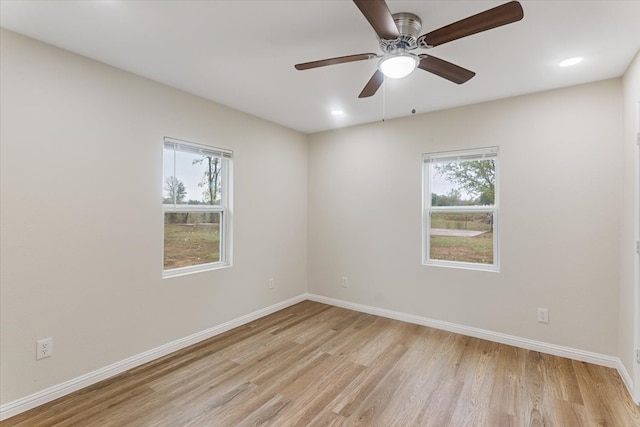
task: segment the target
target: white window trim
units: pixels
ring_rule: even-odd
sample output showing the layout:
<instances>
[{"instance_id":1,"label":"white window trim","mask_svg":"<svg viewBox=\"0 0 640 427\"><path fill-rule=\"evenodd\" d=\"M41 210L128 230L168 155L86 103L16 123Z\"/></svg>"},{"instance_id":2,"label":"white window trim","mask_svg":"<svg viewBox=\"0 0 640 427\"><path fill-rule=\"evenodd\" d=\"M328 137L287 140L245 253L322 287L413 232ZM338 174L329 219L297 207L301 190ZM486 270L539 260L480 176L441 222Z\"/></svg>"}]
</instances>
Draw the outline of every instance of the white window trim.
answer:
<instances>
[{"instance_id":1,"label":"white window trim","mask_svg":"<svg viewBox=\"0 0 640 427\"><path fill-rule=\"evenodd\" d=\"M422 265L497 272L500 272L499 232L499 148L494 146L485 148L423 154L423 189L422 212L423 221L422 240ZM493 213L493 264L472 263L466 262L443 260L430 260L430 242L431 212L476 213ZM429 172L431 164L470 160L481 160L484 159L495 159L495 190L493 206L431 206L431 177Z\"/></svg>"},{"instance_id":2,"label":"white window trim","mask_svg":"<svg viewBox=\"0 0 640 427\"><path fill-rule=\"evenodd\" d=\"M232 266L232 198L233 190L232 186L233 166L233 152L229 150L197 144L165 136L163 148L177 147L205 155L217 156L223 158L221 174L222 178L220 205L180 205L162 204L162 220L163 228L162 233L164 237L164 214L174 212L220 212L220 261L183 267L162 270L162 278L167 278L230 267ZM164 241L162 248L162 260L164 260Z\"/></svg>"}]
</instances>

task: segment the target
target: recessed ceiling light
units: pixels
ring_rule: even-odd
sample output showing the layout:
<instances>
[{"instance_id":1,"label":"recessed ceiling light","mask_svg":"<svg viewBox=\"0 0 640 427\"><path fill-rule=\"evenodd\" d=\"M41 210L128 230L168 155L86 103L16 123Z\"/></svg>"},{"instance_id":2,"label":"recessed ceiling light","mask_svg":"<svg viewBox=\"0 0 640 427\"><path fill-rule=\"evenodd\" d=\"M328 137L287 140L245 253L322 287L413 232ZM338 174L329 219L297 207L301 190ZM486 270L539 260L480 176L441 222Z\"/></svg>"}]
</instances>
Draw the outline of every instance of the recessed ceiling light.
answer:
<instances>
[{"instance_id":1,"label":"recessed ceiling light","mask_svg":"<svg viewBox=\"0 0 640 427\"><path fill-rule=\"evenodd\" d=\"M572 66L577 64L581 62L584 59L581 57L571 57L560 62L559 65L559 66L564 67Z\"/></svg>"},{"instance_id":2,"label":"recessed ceiling light","mask_svg":"<svg viewBox=\"0 0 640 427\"><path fill-rule=\"evenodd\" d=\"M336 115L343 115L344 113L344 111L342 110L333 110L332 109L331 114L335 116Z\"/></svg>"}]
</instances>

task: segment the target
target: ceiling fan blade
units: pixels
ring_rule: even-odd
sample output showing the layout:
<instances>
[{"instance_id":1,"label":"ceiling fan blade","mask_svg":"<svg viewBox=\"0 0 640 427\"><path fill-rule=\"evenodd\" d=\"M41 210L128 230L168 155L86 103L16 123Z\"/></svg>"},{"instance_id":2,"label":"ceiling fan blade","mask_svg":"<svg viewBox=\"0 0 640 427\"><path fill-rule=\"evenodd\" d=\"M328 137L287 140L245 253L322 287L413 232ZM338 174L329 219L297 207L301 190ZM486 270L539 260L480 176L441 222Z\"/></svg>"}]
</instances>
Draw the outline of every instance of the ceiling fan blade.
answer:
<instances>
[{"instance_id":1,"label":"ceiling fan blade","mask_svg":"<svg viewBox=\"0 0 640 427\"><path fill-rule=\"evenodd\" d=\"M522 7L518 1L512 1L469 17L425 34L419 37L417 41L419 47L432 47L474 34L505 25L521 20L524 16Z\"/></svg>"},{"instance_id":2,"label":"ceiling fan blade","mask_svg":"<svg viewBox=\"0 0 640 427\"><path fill-rule=\"evenodd\" d=\"M376 33L381 39L392 40L400 37L399 32L386 3L385 0L353 0L362 13L373 28Z\"/></svg>"},{"instance_id":3,"label":"ceiling fan blade","mask_svg":"<svg viewBox=\"0 0 640 427\"><path fill-rule=\"evenodd\" d=\"M384 75L380 70L376 70L376 71L366 85L360 94L359 94L358 98L364 98L373 96L384 81Z\"/></svg>"},{"instance_id":4,"label":"ceiling fan blade","mask_svg":"<svg viewBox=\"0 0 640 427\"><path fill-rule=\"evenodd\" d=\"M338 64L358 61L371 59L377 57L377 55L372 53L361 54L351 55L327 59L321 60L298 64L294 66L298 70L305 70L325 66Z\"/></svg>"},{"instance_id":5,"label":"ceiling fan blade","mask_svg":"<svg viewBox=\"0 0 640 427\"><path fill-rule=\"evenodd\" d=\"M460 85L475 76L476 73L459 66L429 55L423 54L419 56L421 57L418 67L419 68L432 73Z\"/></svg>"}]
</instances>

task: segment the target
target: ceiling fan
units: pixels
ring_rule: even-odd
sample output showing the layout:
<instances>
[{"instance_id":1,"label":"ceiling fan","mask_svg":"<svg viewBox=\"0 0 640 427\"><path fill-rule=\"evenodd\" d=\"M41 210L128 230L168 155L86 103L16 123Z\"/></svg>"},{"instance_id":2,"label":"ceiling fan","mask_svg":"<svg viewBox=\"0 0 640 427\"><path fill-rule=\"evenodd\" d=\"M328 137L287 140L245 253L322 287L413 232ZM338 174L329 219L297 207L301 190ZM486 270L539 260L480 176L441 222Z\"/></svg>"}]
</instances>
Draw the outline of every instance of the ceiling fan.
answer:
<instances>
[{"instance_id":1,"label":"ceiling fan","mask_svg":"<svg viewBox=\"0 0 640 427\"><path fill-rule=\"evenodd\" d=\"M458 84L464 83L473 77L476 73L459 66L427 54L416 54L411 51L417 48L428 49L464 37L495 28L521 20L524 16L522 7L518 1L511 1L419 36L422 24L421 19L413 13L401 13L391 14L385 0L353 0L356 5L373 28L378 37L382 54L366 53L339 57L303 63L294 65L297 70L304 70L343 63L380 58L378 68L360 94L359 99L374 95L383 82L385 77L400 78L408 76L416 67Z\"/></svg>"}]
</instances>

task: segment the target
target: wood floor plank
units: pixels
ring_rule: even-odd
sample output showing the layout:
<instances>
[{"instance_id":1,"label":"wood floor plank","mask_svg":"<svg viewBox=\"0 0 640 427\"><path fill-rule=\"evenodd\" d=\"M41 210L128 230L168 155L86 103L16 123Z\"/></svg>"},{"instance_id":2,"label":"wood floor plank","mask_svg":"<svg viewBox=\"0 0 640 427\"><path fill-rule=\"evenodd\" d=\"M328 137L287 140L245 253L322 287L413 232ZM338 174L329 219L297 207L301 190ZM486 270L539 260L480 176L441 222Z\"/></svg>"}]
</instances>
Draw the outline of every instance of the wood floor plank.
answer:
<instances>
[{"instance_id":1,"label":"wood floor plank","mask_svg":"<svg viewBox=\"0 0 640 427\"><path fill-rule=\"evenodd\" d=\"M325 409L309 423L308 427L338 427L346 425L346 421L344 417L333 412L327 409Z\"/></svg>"},{"instance_id":2,"label":"wood floor plank","mask_svg":"<svg viewBox=\"0 0 640 427\"><path fill-rule=\"evenodd\" d=\"M556 399L554 398L552 404L554 409L553 413L554 417L555 425L560 426L588 426L595 423L589 423L589 419L587 414L583 405L571 402L571 401Z\"/></svg>"},{"instance_id":3,"label":"wood floor plank","mask_svg":"<svg viewBox=\"0 0 640 427\"><path fill-rule=\"evenodd\" d=\"M205 359L195 362L190 366L184 366L161 377L149 381L148 384L154 391L168 394L175 393L183 395L192 388L195 388L207 381L209 378L214 379L240 366L232 360L217 358Z\"/></svg>"},{"instance_id":4,"label":"wood floor plank","mask_svg":"<svg viewBox=\"0 0 640 427\"><path fill-rule=\"evenodd\" d=\"M293 342L290 343L291 351L285 349L280 353L276 353L269 358L260 360L260 363L257 368L253 368L250 376L250 380L258 385L271 384L276 384L283 385L284 378L292 378L309 368L309 363L320 357L325 357L326 353L317 350L318 345L325 342L334 336L335 332L331 331L327 331L318 336L317 341L304 345Z\"/></svg>"},{"instance_id":5,"label":"wood floor plank","mask_svg":"<svg viewBox=\"0 0 640 427\"><path fill-rule=\"evenodd\" d=\"M226 410L227 406L232 402L243 401L257 386L247 381L235 384L225 384L226 386L217 388L219 389L213 392L214 398L207 395L201 397L195 401L191 401L186 404L178 405L189 411L194 416L186 426L218 425L219 419Z\"/></svg>"},{"instance_id":6,"label":"wood floor plank","mask_svg":"<svg viewBox=\"0 0 640 427\"><path fill-rule=\"evenodd\" d=\"M547 393L545 381L548 377L545 373L545 368L543 356L539 352L533 351L529 351L526 356L524 368L525 381L524 382L524 411L523 415L524 419L524 425L532 427L544 427L553 425L548 409L545 405L545 393Z\"/></svg>"},{"instance_id":7,"label":"wood floor plank","mask_svg":"<svg viewBox=\"0 0 640 427\"><path fill-rule=\"evenodd\" d=\"M415 426L434 427L456 425L451 422L454 411L458 403L462 389L465 384L455 379L446 379L438 384L437 388L431 395L426 405L415 422Z\"/></svg>"},{"instance_id":8,"label":"wood floor plank","mask_svg":"<svg viewBox=\"0 0 640 427\"><path fill-rule=\"evenodd\" d=\"M462 426L482 425L486 423L486 419L491 410L490 405L493 390L497 374L497 356L500 345L492 342L470 338L463 355L468 355L459 362L462 366L458 371L456 377L462 384L458 403L451 418L450 424Z\"/></svg>"},{"instance_id":9,"label":"wood floor plank","mask_svg":"<svg viewBox=\"0 0 640 427\"><path fill-rule=\"evenodd\" d=\"M580 390L577 377L573 365L569 359L557 357L552 357L544 355L545 361L548 388L553 396L560 400L571 402L579 405L583 405L582 394ZM563 378L563 381L556 381L556 378Z\"/></svg>"},{"instance_id":10,"label":"wood floor plank","mask_svg":"<svg viewBox=\"0 0 640 427\"><path fill-rule=\"evenodd\" d=\"M573 362L585 405L585 409L589 417L596 425L606 427L633 425L631 424L634 414L623 411L620 399L616 398L622 396L616 392L612 397L611 389L607 384L611 375L618 375L613 370L583 362Z\"/></svg>"},{"instance_id":11,"label":"wood floor plank","mask_svg":"<svg viewBox=\"0 0 640 427\"><path fill-rule=\"evenodd\" d=\"M401 369L398 363L393 369L405 373L404 382L399 385L393 401L395 404L387 406L381 415L381 418L386 421L388 426L396 426L400 427L409 425L417 425L417 421L421 415L429 400L432 394L437 393L437 386L440 384L441 376L428 365L425 363L419 371L408 369Z\"/></svg>"},{"instance_id":12,"label":"wood floor plank","mask_svg":"<svg viewBox=\"0 0 640 427\"><path fill-rule=\"evenodd\" d=\"M349 415L349 425L359 426L389 425L389 421L382 416L391 403L395 400L395 396L400 386L410 374L399 370L392 369L365 398L361 403L356 406L352 414Z\"/></svg>"},{"instance_id":13,"label":"wood floor plank","mask_svg":"<svg viewBox=\"0 0 640 427\"><path fill-rule=\"evenodd\" d=\"M252 414L255 412L263 413L268 408L273 408L274 403L287 400L272 390L259 386L253 388L240 399L233 400L224 406L221 411L217 411L215 415L215 425L226 426L235 426L240 424ZM258 416L252 418L257 422ZM266 416L265 414L260 416Z\"/></svg>"},{"instance_id":14,"label":"wood floor plank","mask_svg":"<svg viewBox=\"0 0 640 427\"><path fill-rule=\"evenodd\" d=\"M290 420L295 419L297 425L306 425L311 423L327 406L332 399L358 376L365 368L364 366L341 360L335 357L330 357L328 369L330 369L331 375L320 375L310 381L308 386L298 392L291 401L293 402L272 421L276 425L281 425L285 424ZM282 393L287 397L287 388Z\"/></svg>"},{"instance_id":15,"label":"wood floor plank","mask_svg":"<svg viewBox=\"0 0 640 427\"><path fill-rule=\"evenodd\" d=\"M525 426L556 427L640 427L640 408L633 403L619 375L613 369L553 356L443 331L308 301L300 303L51 402L1 422L2 427L96 426L100 427L141 426L167 427L232 426L355 426L520 427Z\"/></svg>"},{"instance_id":16,"label":"wood floor plank","mask_svg":"<svg viewBox=\"0 0 640 427\"><path fill-rule=\"evenodd\" d=\"M396 345L388 351L380 356L373 364L365 370L336 397L328 406L335 412L348 418L359 405L378 385L402 356L406 351L406 347L401 345Z\"/></svg>"},{"instance_id":17,"label":"wood floor plank","mask_svg":"<svg viewBox=\"0 0 640 427\"><path fill-rule=\"evenodd\" d=\"M273 422L273 419L277 417L287 405L291 402L281 395L276 395L262 406L253 412L243 420L236 425L241 426L258 426L267 425Z\"/></svg>"},{"instance_id":18,"label":"wood floor plank","mask_svg":"<svg viewBox=\"0 0 640 427\"><path fill-rule=\"evenodd\" d=\"M491 393L490 403L490 407L499 413L504 413L515 417L518 413L518 407L523 387L520 372L520 367L523 363L525 350L507 345L501 345L496 360L495 379Z\"/></svg>"},{"instance_id":19,"label":"wood floor plank","mask_svg":"<svg viewBox=\"0 0 640 427\"><path fill-rule=\"evenodd\" d=\"M319 347L319 351L327 352L331 354L344 355L344 349L348 349L354 341L354 339L359 339L359 334L363 327L367 326L372 322L367 320L371 316L363 313L355 313L357 316L349 316L342 322L336 325L334 325L330 328L336 333L336 339L333 339L325 343Z\"/></svg>"}]
</instances>

